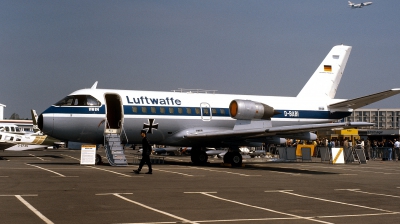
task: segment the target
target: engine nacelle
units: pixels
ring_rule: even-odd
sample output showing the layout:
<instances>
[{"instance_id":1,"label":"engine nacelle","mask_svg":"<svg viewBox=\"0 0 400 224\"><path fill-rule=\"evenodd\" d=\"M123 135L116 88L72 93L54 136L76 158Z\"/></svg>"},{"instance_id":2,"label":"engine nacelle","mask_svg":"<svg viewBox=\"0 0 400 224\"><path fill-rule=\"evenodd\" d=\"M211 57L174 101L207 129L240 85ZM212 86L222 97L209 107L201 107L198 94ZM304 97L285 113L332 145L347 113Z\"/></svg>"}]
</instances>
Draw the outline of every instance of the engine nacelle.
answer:
<instances>
[{"instance_id":1,"label":"engine nacelle","mask_svg":"<svg viewBox=\"0 0 400 224\"><path fill-rule=\"evenodd\" d=\"M285 138L294 139L304 140L309 141L313 141L317 139L317 135L315 133L307 132L302 132L298 133L294 133L283 135L278 135Z\"/></svg>"},{"instance_id":2,"label":"engine nacelle","mask_svg":"<svg viewBox=\"0 0 400 224\"><path fill-rule=\"evenodd\" d=\"M276 111L271 107L267 105L249 100L233 100L230 104L229 108L230 114L230 116L235 119L242 120L246 120L261 119L268 120L273 116L280 113Z\"/></svg>"}]
</instances>

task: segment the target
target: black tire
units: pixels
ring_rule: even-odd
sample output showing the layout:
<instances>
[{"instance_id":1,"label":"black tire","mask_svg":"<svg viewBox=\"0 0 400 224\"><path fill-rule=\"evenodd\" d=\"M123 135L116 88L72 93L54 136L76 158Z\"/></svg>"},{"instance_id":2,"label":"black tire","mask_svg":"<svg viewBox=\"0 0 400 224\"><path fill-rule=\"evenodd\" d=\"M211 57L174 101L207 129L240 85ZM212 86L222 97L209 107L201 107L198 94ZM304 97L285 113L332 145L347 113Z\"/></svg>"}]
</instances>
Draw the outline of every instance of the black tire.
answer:
<instances>
[{"instance_id":1,"label":"black tire","mask_svg":"<svg viewBox=\"0 0 400 224\"><path fill-rule=\"evenodd\" d=\"M234 152L232 153L231 164L232 166L237 167L242 165L242 157L240 153L238 152Z\"/></svg>"},{"instance_id":2,"label":"black tire","mask_svg":"<svg viewBox=\"0 0 400 224\"><path fill-rule=\"evenodd\" d=\"M208 156L205 151L201 151L198 155L198 162L201 166L202 165L206 164L208 160Z\"/></svg>"},{"instance_id":3,"label":"black tire","mask_svg":"<svg viewBox=\"0 0 400 224\"><path fill-rule=\"evenodd\" d=\"M191 155L191 160L194 164L199 165L203 165L207 163L208 159L208 154L207 156L206 152L202 151L195 151L197 152L192 152Z\"/></svg>"},{"instance_id":4,"label":"black tire","mask_svg":"<svg viewBox=\"0 0 400 224\"><path fill-rule=\"evenodd\" d=\"M98 154L96 154L95 164L98 165L102 164L102 159L100 155Z\"/></svg>"},{"instance_id":5,"label":"black tire","mask_svg":"<svg viewBox=\"0 0 400 224\"><path fill-rule=\"evenodd\" d=\"M232 152L226 152L223 158L224 163L229 164L231 163L232 157Z\"/></svg>"},{"instance_id":6,"label":"black tire","mask_svg":"<svg viewBox=\"0 0 400 224\"><path fill-rule=\"evenodd\" d=\"M197 164L198 164L198 153L196 152L191 152L191 159L192 163Z\"/></svg>"}]
</instances>

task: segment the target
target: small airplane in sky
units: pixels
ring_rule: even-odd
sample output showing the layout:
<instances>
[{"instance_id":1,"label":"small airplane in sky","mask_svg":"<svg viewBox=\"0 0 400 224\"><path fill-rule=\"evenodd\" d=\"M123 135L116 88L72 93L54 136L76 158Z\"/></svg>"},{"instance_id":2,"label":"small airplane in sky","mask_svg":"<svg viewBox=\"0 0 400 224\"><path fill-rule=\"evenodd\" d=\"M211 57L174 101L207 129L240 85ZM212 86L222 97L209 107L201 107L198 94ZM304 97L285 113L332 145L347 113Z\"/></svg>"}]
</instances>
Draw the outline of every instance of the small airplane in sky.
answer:
<instances>
[{"instance_id":1,"label":"small airplane in sky","mask_svg":"<svg viewBox=\"0 0 400 224\"><path fill-rule=\"evenodd\" d=\"M70 94L45 110L38 118L38 125L40 129L44 133L64 141L84 142L99 145L104 144L109 160L117 153L109 152L114 146L119 147L122 143L133 144L141 144L140 132L144 129L151 144L181 147L191 147L191 161L196 164L203 164L207 162L206 147L218 148L228 146L229 150L224 156L224 162L237 166L242 165L241 146L261 146L268 143L282 144L286 142L286 138L306 140L314 140L318 137L314 132L318 130L346 129L347 128L372 126L372 123L362 122L337 122L352 113L356 109L400 93L400 88L385 91L349 100L334 98L352 48L351 46L338 45L334 46L296 97L219 94L212 92L175 91L171 92L110 89L97 89L97 81L91 88L78 90ZM297 74L291 74L295 79ZM266 76L265 81L271 81ZM245 85L240 82L236 85Z\"/></svg>"},{"instance_id":2,"label":"small airplane in sky","mask_svg":"<svg viewBox=\"0 0 400 224\"><path fill-rule=\"evenodd\" d=\"M371 5L373 2L368 2L360 3L356 4L351 2L352 1L348 1L350 7L353 8L361 8L365 6Z\"/></svg>"}]
</instances>

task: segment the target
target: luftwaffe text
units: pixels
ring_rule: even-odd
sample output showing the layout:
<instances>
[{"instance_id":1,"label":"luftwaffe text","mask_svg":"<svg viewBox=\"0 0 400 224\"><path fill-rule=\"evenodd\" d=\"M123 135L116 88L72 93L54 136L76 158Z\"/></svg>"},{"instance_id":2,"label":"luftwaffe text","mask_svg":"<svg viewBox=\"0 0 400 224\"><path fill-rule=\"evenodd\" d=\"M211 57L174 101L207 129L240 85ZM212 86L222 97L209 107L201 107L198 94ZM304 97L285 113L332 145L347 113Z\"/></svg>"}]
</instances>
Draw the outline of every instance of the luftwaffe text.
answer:
<instances>
[{"instance_id":1,"label":"luftwaffe text","mask_svg":"<svg viewBox=\"0 0 400 224\"><path fill-rule=\"evenodd\" d=\"M152 98L145 96L137 97L133 97L131 98L127 96L126 97L128 104L139 104L158 105L181 105L181 101L178 99L174 99L173 97L159 98Z\"/></svg>"}]
</instances>

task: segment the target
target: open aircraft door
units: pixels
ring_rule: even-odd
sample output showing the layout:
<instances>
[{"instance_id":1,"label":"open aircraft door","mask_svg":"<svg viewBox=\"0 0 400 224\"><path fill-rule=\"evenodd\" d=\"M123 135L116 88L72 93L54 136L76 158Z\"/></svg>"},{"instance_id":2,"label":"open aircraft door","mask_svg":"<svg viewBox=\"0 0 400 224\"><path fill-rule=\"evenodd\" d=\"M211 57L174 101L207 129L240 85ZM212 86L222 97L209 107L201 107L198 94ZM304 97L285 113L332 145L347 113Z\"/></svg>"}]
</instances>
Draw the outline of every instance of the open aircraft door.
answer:
<instances>
[{"instance_id":1,"label":"open aircraft door","mask_svg":"<svg viewBox=\"0 0 400 224\"><path fill-rule=\"evenodd\" d=\"M210 104L205 102L203 102L200 104L201 114L201 119L204 121L210 121L212 118L212 113Z\"/></svg>"},{"instance_id":2,"label":"open aircraft door","mask_svg":"<svg viewBox=\"0 0 400 224\"><path fill-rule=\"evenodd\" d=\"M106 109L106 121L105 130L106 132L117 133L121 133L123 126L124 121L123 106L121 98L118 94L111 93L107 93L106 95L105 93Z\"/></svg>"}]
</instances>

